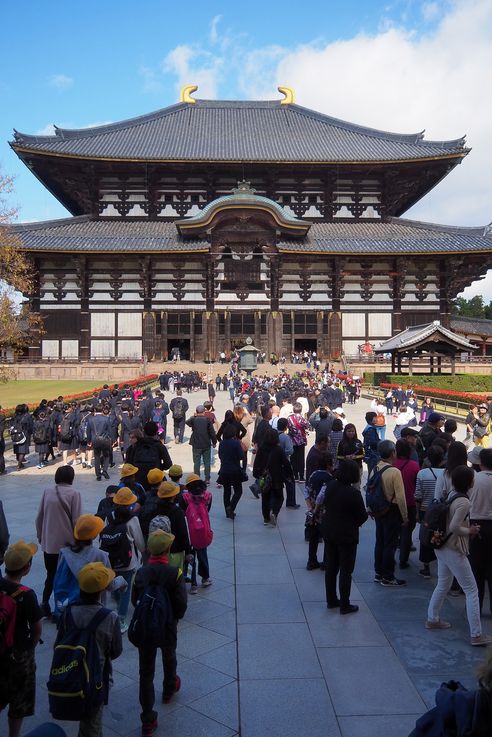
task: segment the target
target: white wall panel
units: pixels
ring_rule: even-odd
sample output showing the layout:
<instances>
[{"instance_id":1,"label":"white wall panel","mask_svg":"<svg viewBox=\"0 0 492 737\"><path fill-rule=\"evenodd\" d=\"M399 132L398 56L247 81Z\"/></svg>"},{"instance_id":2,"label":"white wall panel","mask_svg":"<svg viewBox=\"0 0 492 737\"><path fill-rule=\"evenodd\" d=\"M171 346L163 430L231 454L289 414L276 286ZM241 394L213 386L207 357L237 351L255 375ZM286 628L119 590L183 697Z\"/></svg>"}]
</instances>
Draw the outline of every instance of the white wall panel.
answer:
<instances>
[{"instance_id":1,"label":"white wall panel","mask_svg":"<svg viewBox=\"0 0 492 737\"><path fill-rule=\"evenodd\" d=\"M52 358L59 359L59 343L58 339L54 340L46 340L42 339L42 358Z\"/></svg>"},{"instance_id":2,"label":"white wall panel","mask_svg":"<svg viewBox=\"0 0 492 737\"><path fill-rule=\"evenodd\" d=\"M392 333L392 313L369 313L368 320L368 330L369 338L374 337L390 337Z\"/></svg>"},{"instance_id":3,"label":"white wall panel","mask_svg":"<svg viewBox=\"0 0 492 737\"><path fill-rule=\"evenodd\" d=\"M359 351L358 352L358 347L362 341L352 340L342 340L342 348L343 352L347 355L358 355Z\"/></svg>"},{"instance_id":4,"label":"white wall panel","mask_svg":"<svg viewBox=\"0 0 492 737\"><path fill-rule=\"evenodd\" d=\"M352 313L342 312L342 335L344 338L349 337L356 337L365 336L365 313Z\"/></svg>"},{"instance_id":5,"label":"white wall panel","mask_svg":"<svg viewBox=\"0 0 492 737\"><path fill-rule=\"evenodd\" d=\"M79 354L79 340L61 340L61 358L78 358Z\"/></svg>"},{"instance_id":6,"label":"white wall panel","mask_svg":"<svg viewBox=\"0 0 492 737\"><path fill-rule=\"evenodd\" d=\"M115 314L112 312L91 312L91 336L96 337L106 337L115 335Z\"/></svg>"},{"instance_id":7,"label":"white wall panel","mask_svg":"<svg viewBox=\"0 0 492 737\"><path fill-rule=\"evenodd\" d=\"M142 340L118 340L118 357L125 358L133 358L140 359L142 356Z\"/></svg>"},{"instance_id":8,"label":"white wall panel","mask_svg":"<svg viewBox=\"0 0 492 737\"><path fill-rule=\"evenodd\" d=\"M122 312L118 314L118 336L138 336L142 334L142 314L139 312Z\"/></svg>"},{"instance_id":9,"label":"white wall panel","mask_svg":"<svg viewBox=\"0 0 492 737\"><path fill-rule=\"evenodd\" d=\"M91 340L91 358L106 358L115 356L115 340Z\"/></svg>"}]
</instances>

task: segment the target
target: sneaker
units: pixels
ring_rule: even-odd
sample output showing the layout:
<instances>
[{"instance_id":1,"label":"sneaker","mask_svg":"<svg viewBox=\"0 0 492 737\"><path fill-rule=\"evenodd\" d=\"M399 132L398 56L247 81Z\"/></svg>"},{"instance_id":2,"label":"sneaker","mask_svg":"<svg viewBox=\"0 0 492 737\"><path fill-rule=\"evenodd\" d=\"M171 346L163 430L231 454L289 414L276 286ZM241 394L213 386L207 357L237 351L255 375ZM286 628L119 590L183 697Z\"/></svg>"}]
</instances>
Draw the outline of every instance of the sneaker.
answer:
<instances>
[{"instance_id":1,"label":"sneaker","mask_svg":"<svg viewBox=\"0 0 492 737\"><path fill-rule=\"evenodd\" d=\"M158 722L156 718L151 722L147 722L149 723L142 724L142 737L149 737L154 734L158 726Z\"/></svg>"},{"instance_id":2,"label":"sneaker","mask_svg":"<svg viewBox=\"0 0 492 737\"><path fill-rule=\"evenodd\" d=\"M270 526L270 520L268 519L269 520L264 519L263 521L263 525L266 526Z\"/></svg>"},{"instance_id":3,"label":"sneaker","mask_svg":"<svg viewBox=\"0 0 492 737\"><path fill-rule=\"evenodd\" d=\"M96 480L99 481L103 480L101 479L103 478L99 475L100 476L96 476Z\"/></svg>"},{"instance_id":4,"label":"sneaker","mask_svg":"<svg viewBox=\"0 0 492 737\"><path fill-rule=\"evenodd\" d=\"M350 605L344 607L340 607L340 614L343 615L354 613L355 613L360 610L359 609L359 605L349 604Z\"/></svg>"},{"instance_id":5,"label":"sneaker","mask_svg":"<svg viewBox=\"0 0 492 737\"><path fill-rule=\"evenodd\" d=\"M397 587L406 585L406 581L401 579L398 579L394 577L395 578L389 579L382 578L380 582L381 585L385 587Z\"/></svg>"},{"instance_id":6,"label":"sneaker","mask_svg":"<svg viewBox=\"0 0 492 737\"><path fill-rule=\"evenodd\" d=\"M275 515L272 511L270 514L270 520L269 524L273 527L276 527L277 523L277 515Z\"/></svg>"},{"instance_id":7,"label":"sneaker","mask_svg":"<svg viewBox=\"0 0 492 737\"><path fill-rule=\"evenodd\" d=\"M41 469L45 467L44 466L42 463L37 465L37 469Z\"/></svg>"},{"instance_id":8,"label":"sneaker","mask_svg":"<svg viewBox=\"0 0 492 737\"><path fill-rule=\"evenodd\" d=\"M103 475L105 479L109 480L110 478L110 477L107 471L103 471L102 474Z\"/></svg>"},{"instance_id":9,"label":"sneaker","mask_svg":"<svg viewBox=\"0 0 492 737\"><path fill-rule=\"evenodd\" d=\"M205 578L203 579L202 580L202 587L209 587L213 583L211 579L209 578Z\"/></svg>"},{"instance_id":10,"label":"sneaker","mask_svg":"<svg viewBox=\"0 0 492 737\"><path fill-rule=\"evenodd\" d=\"M120 622L120 630L121 634L125 634L128 630L129 629L129 625L124 621L122 622Z\"/></svg>"},{"instance_id":11,"label":"sneaker","mask_svg":"<svg viewBox=\"0 0 492 737\"><path fill-rule=\"evenodd\" d=\"M428 567L424 567L418 572L420 576L421 576L426 579L430 579L431 577L430 570Z\"/></svg>"},{"instance_id":12,"label":"sneaker","mask_svg":"<svg viewBox=\"0 0 492 737\"><path fill-rule=\"evenodd\" d=\"M87 468L87 464L84 460L84 462L82 462L82 468L85 468L83 469Z\"/></svg>"},{"instance_id":13,"label":"sneaker","mask_svg":"<svg viewBox=\"0 0 492 737\"><path fill-rule=\"evenodd\" d=\"M381 575L376 573L374 576L374 579L373 579L375 583L381 583L382 579L382 577Z\"/></svg>"},{"instance_id":14,"label":"sneaker","mask_svg":"<svg viewBox=\"0 0 492 737\"><path fill-rule=\"evenodd\" d=\"M430 630L435 629L447 629L451 628L451 623L447 622L443 620L434 621L430 620L427 620L425 624L425 628Z\"/></svg>"},{"instance_id":15,"label":"sneaker","mask_svg":"<svg viewBox=\"0 0 492 737\"><path fill-rule=\"evenodd\" d=\"M94 467L91 463L87 463L86 467L88 468L86 469L93 469Z\"/></svg>"},{"instance_id":16,"label":"sneaker","mask_svg":"<svg viewBox=\"0 0 492 737\"><path fill-rule=\"evenodd\" d=\"M313 570L318 569L320 568L320 564L317 560L312 562L310 561L307 562L306 569L309 570Z\"/></svg>"},{"instance_id":17,"label":"sneaker","mask_svg":"<svg viewBox=\"0 0 492 737\"><path fill-rule=\"evenodd\" d=\"M170 694L163 694L162 701L164 704L169 703L175 693L179 692L181 685L181 681L180 676L176 675L174 691Z\"/></svg>"},{"instance_id":18,"label":"sneaker","mask_svg":"<svg viewBox=\"0 0 492 737\"><path fill-rule=\"evenodd\" d=\"M198 590L198 588L196 584L192 584L190 588L190 594L193 595L197 594Z\"/></svg>"},{"instance_id":19,"label":"sneaker","mask_svg":"<svg viewBox=\"0 0 492 737\"><path fill-rule=\"evenodd\" d=\"M475 637L471 637L470 642L471 646L487 646L492 644L492 637L483 633L480 635Z\"/></svg>"},{"instance_id":20,"label":"sneaker","mask_svg":"<svg viewBox=\"0 0 492 737\"><path fill-rule=\"evenodd\" d=\"M301 505L296 503L297 504L290 505L286 505L286 508L291 509L299 509Z\"/></svg>"}]
</instances>

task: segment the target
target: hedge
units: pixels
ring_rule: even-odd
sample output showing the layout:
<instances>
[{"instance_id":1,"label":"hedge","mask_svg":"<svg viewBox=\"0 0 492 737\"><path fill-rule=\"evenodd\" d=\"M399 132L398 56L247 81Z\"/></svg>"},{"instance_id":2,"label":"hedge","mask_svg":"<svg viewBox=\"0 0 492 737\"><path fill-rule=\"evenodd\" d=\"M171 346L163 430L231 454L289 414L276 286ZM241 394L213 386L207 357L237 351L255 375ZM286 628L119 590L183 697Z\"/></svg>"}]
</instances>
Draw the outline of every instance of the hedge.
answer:
<instances>
[{"instance_id":1,"label":"hedge","mask_svg":"<svg viewBox=\"0 0 492 737\"><path fill-rule=\"evenodd\" d=\"M469 374L445 375L412 375L414 376L371 372L364 372L364 382L377 386L384 382L400 385L403 387L412 387L416 386L475 393L492 393L492 375Z\"/></svg>"}]
</instances>

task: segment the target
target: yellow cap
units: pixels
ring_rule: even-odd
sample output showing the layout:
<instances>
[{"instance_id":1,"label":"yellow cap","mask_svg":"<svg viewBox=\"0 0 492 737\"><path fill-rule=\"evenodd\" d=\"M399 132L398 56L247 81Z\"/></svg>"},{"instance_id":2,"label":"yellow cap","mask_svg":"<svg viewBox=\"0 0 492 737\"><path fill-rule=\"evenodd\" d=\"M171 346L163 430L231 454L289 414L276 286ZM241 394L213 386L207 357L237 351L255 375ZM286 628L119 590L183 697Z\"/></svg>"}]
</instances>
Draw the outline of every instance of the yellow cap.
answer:
<instances>
[{"instance_id":1,"label":"yellow cap","mask_svg":"<svg viewBox=\"0 0 492 737\"><path fill-rule=\"evenodd\" d=\"M129 463L125 463L122 467L121 471L120 478L126 478L124 477L135 475L138 471L139 469L133 465Z\"/></svg>"},{"instance_id":2,"label":"yellow cap","mask_svg":"<svg viewBox=\"0 0 492 737\"><path fill-rule=\"evenodd\" d=\"M196 474L189 474L186 479L186 485L197 481L201 481L201 477Z\"/></svg>"},{"instance_id":3,"label":"yellow cap","mask_svg":"<svg viewBox=\"0 0 492 737\"><path fill-rule=\"evenodd\" d=\"M33 543L27 543L20 539L19 541L9 546L4 555L5 568L9 571L16 572L22 570L27 565L38 550L37 544Z\"/></svg>"},{"instance_id":4,"label":"yellow cap","mask_svg":"<svg viewBox=\"0 0 492 737\"><path fill-rule=\"evenodd\" d=\"M103 563L98 561L87 564L81 568L77 577L81 591L88 593L97 593L106 589L113 580L115 576L115 572L111 569L106 567Z\"/></svg>"},{"instance_id":5,"label":"yellow cap","mask_svg":"<svg viewBox=\"0 0 492 737\"><path fill-rule=\"evenodd\" d=\"M171 498L177 495L180 491L180 487L172 482L166 481L161 483L157 492L157 496L162 499Z\"/></svg>"},{"instance_id":6,"label":"yellow cap","mask_svg":"<svg viewBox=\"0 0 492 737\"><path fill-rule=\"evenodd\" d=\"M174 464L169 468L168 473L170 477L172 477L177 478L182 476L183 474L183 470L181 466L177 464Z\"/></svg>"},{"instance_id":7,"label":"yellow cap","mask_svg":"<svg viewBox=\"0 0 492 737\"><path fill-rule=\"evenodd\" d=\"M153 486L160 484L163 480L165 476L164 472L159 469L155 468L148 471L147 477L148 483Z\"/></svg>"},{"instance_id":8,"label":"yellow cap","mask_svg":"<svg viewBox=\"0 0 492 737\"><path fill-rule=\"evenodd\" d=\"M147 545L148 551L154 555L159 555L166 552L170 549L175 538L173 534L163 531L165 530L158 529L151 533L148 538Z\"/></svg>"},{"instance_id":9,"label":"yellow cap","mask_svg":"<svg viewBox=\"0 0 492 737\"><path fill-rule=\"evenodd\" d=\"M77 520L74 530L74 536L76 540L92 540L96 538L104 527L105 525L103 520L98 516L90 514L86 514L80 516Z\"/></svg>"},{"instance_id":10,"label":"yellow cap","mask_svg":"<svg viewBox=\"0 0 492 737\"><path fill-rule=\"evenodd\" d=\"M119 505L125 506L129 506L133 504L137 501L137 496L127 487L121 487L118 491L113 498L113 503Z\"/></svg>"}]
</instances>

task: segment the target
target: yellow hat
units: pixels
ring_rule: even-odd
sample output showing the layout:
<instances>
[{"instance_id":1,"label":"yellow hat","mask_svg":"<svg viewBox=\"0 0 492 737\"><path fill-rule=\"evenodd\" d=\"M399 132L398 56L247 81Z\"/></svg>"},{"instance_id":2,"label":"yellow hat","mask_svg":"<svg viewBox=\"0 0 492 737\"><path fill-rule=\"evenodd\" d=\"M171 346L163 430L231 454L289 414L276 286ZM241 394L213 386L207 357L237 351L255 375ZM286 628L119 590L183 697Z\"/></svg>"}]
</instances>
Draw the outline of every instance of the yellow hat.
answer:
<instances>
[{"instance_id":1,"label":"yellow hat","mask_svg":"<svg viewBox=\"0 0 492 737\"><path fill-rule=\"evenodd\" d=\"M180 493L180 487L172 482L166 481L161 483L157 492L157 496L162 499L171 498L175 496Z\"/></svg>"},{"instance_id":2,"label":"yellow hat","mask_svg":"<svg viewBox=\"0 0 492 737\"><path fill-rule=\"evenodd\" d=\"M169 468L168 473L170 477L176 477L174 478L181 477L183 474L183 470L181 466L176 464L174 464Z\"/></svg>"},{"instance_id":3,"label":"yellow hat","mask_svg":"<svg viewBox=\"0 0 492 737\"><path fill-rule=\"evenodd\" d=\"M147 547L150 553L154 555L159 555L166 552L170 549L175 538L173 534L163 531L165 530L158 529L150 534L147 541Z\"/></svg>"},{"instance_id":4,"label":"yellow hat","mask_svg":"<svg viewBox=\"0 0 492 737\"><path fill-rule=\"evenodd\" d=\"M118 505L125 506L129 506L133 504L137 501L137 496L127 487L119 488L117 492L113 498L113 503Z\"/></svg>"},{"instance_id":5,"label":"yellow hat","mask_svg":"<svg viewBox=\"0 0 492 737\"><path fill-rule=\"evenodd\" d=\"M81 568L77 577L80 589L87 593L96 593L105 590L115 577L115 572L111 569L106 567L101 561L86 564Z\"/></svg>"},{"instance_id":6,"label":"yellow hat","mask_svg":"<svg viewBox=\"0 0 492 737\"><path fill-rule=\"evenodd\" d=\"M76 540L92 540L96 538L104 527L105 525L104 521L98 516L90 514L85 514L78 517L74 530L74 536Z\"/></svg>"},{"instance_id":7,"label":"yellow hat","mask_svg":"<svg viewBox=\"0 0 492 737\"><path fill-rule=\"evenodd\" d=\"M38 550L37 544L33 543L27 543L20 539L19 541L9 546L4 555L5 568L9 571L16 572L22 570L27 565Z\"/></svg>"},{"instance_id":8,"label":"yellow hat","mask_svg":"<svg viewBox=\"0 0 492 737\"><path fill-rule=\"evenodd\" d=\"M189 474L187 478L186 479L186 485L197 481L201 481L201 477L196 474Z\"/></svg>"},{"instance_id":9,"label":"yellow hat","mask_svg":"<svg viewBox=\"0 0 492 737\"><path fill-rule=\"evenodd\" d=\"M133 465L129 463L125 463L122 467L120 475L120 478L126 478L124 477L135 475L138 471L139 469Z\"/></svg>"},{"instance_id":10,"label":"yellow hat","mask_svg":"<svg viewBox=\"0 0 492 737\"><path fill-rule=\"evenodd\" d=\"M157 485L161 483L165 477L165 475L163 471L157 468L153 468L148 472L147 477L148 483L153 486Z\"/></svg>"}]
</instances>

